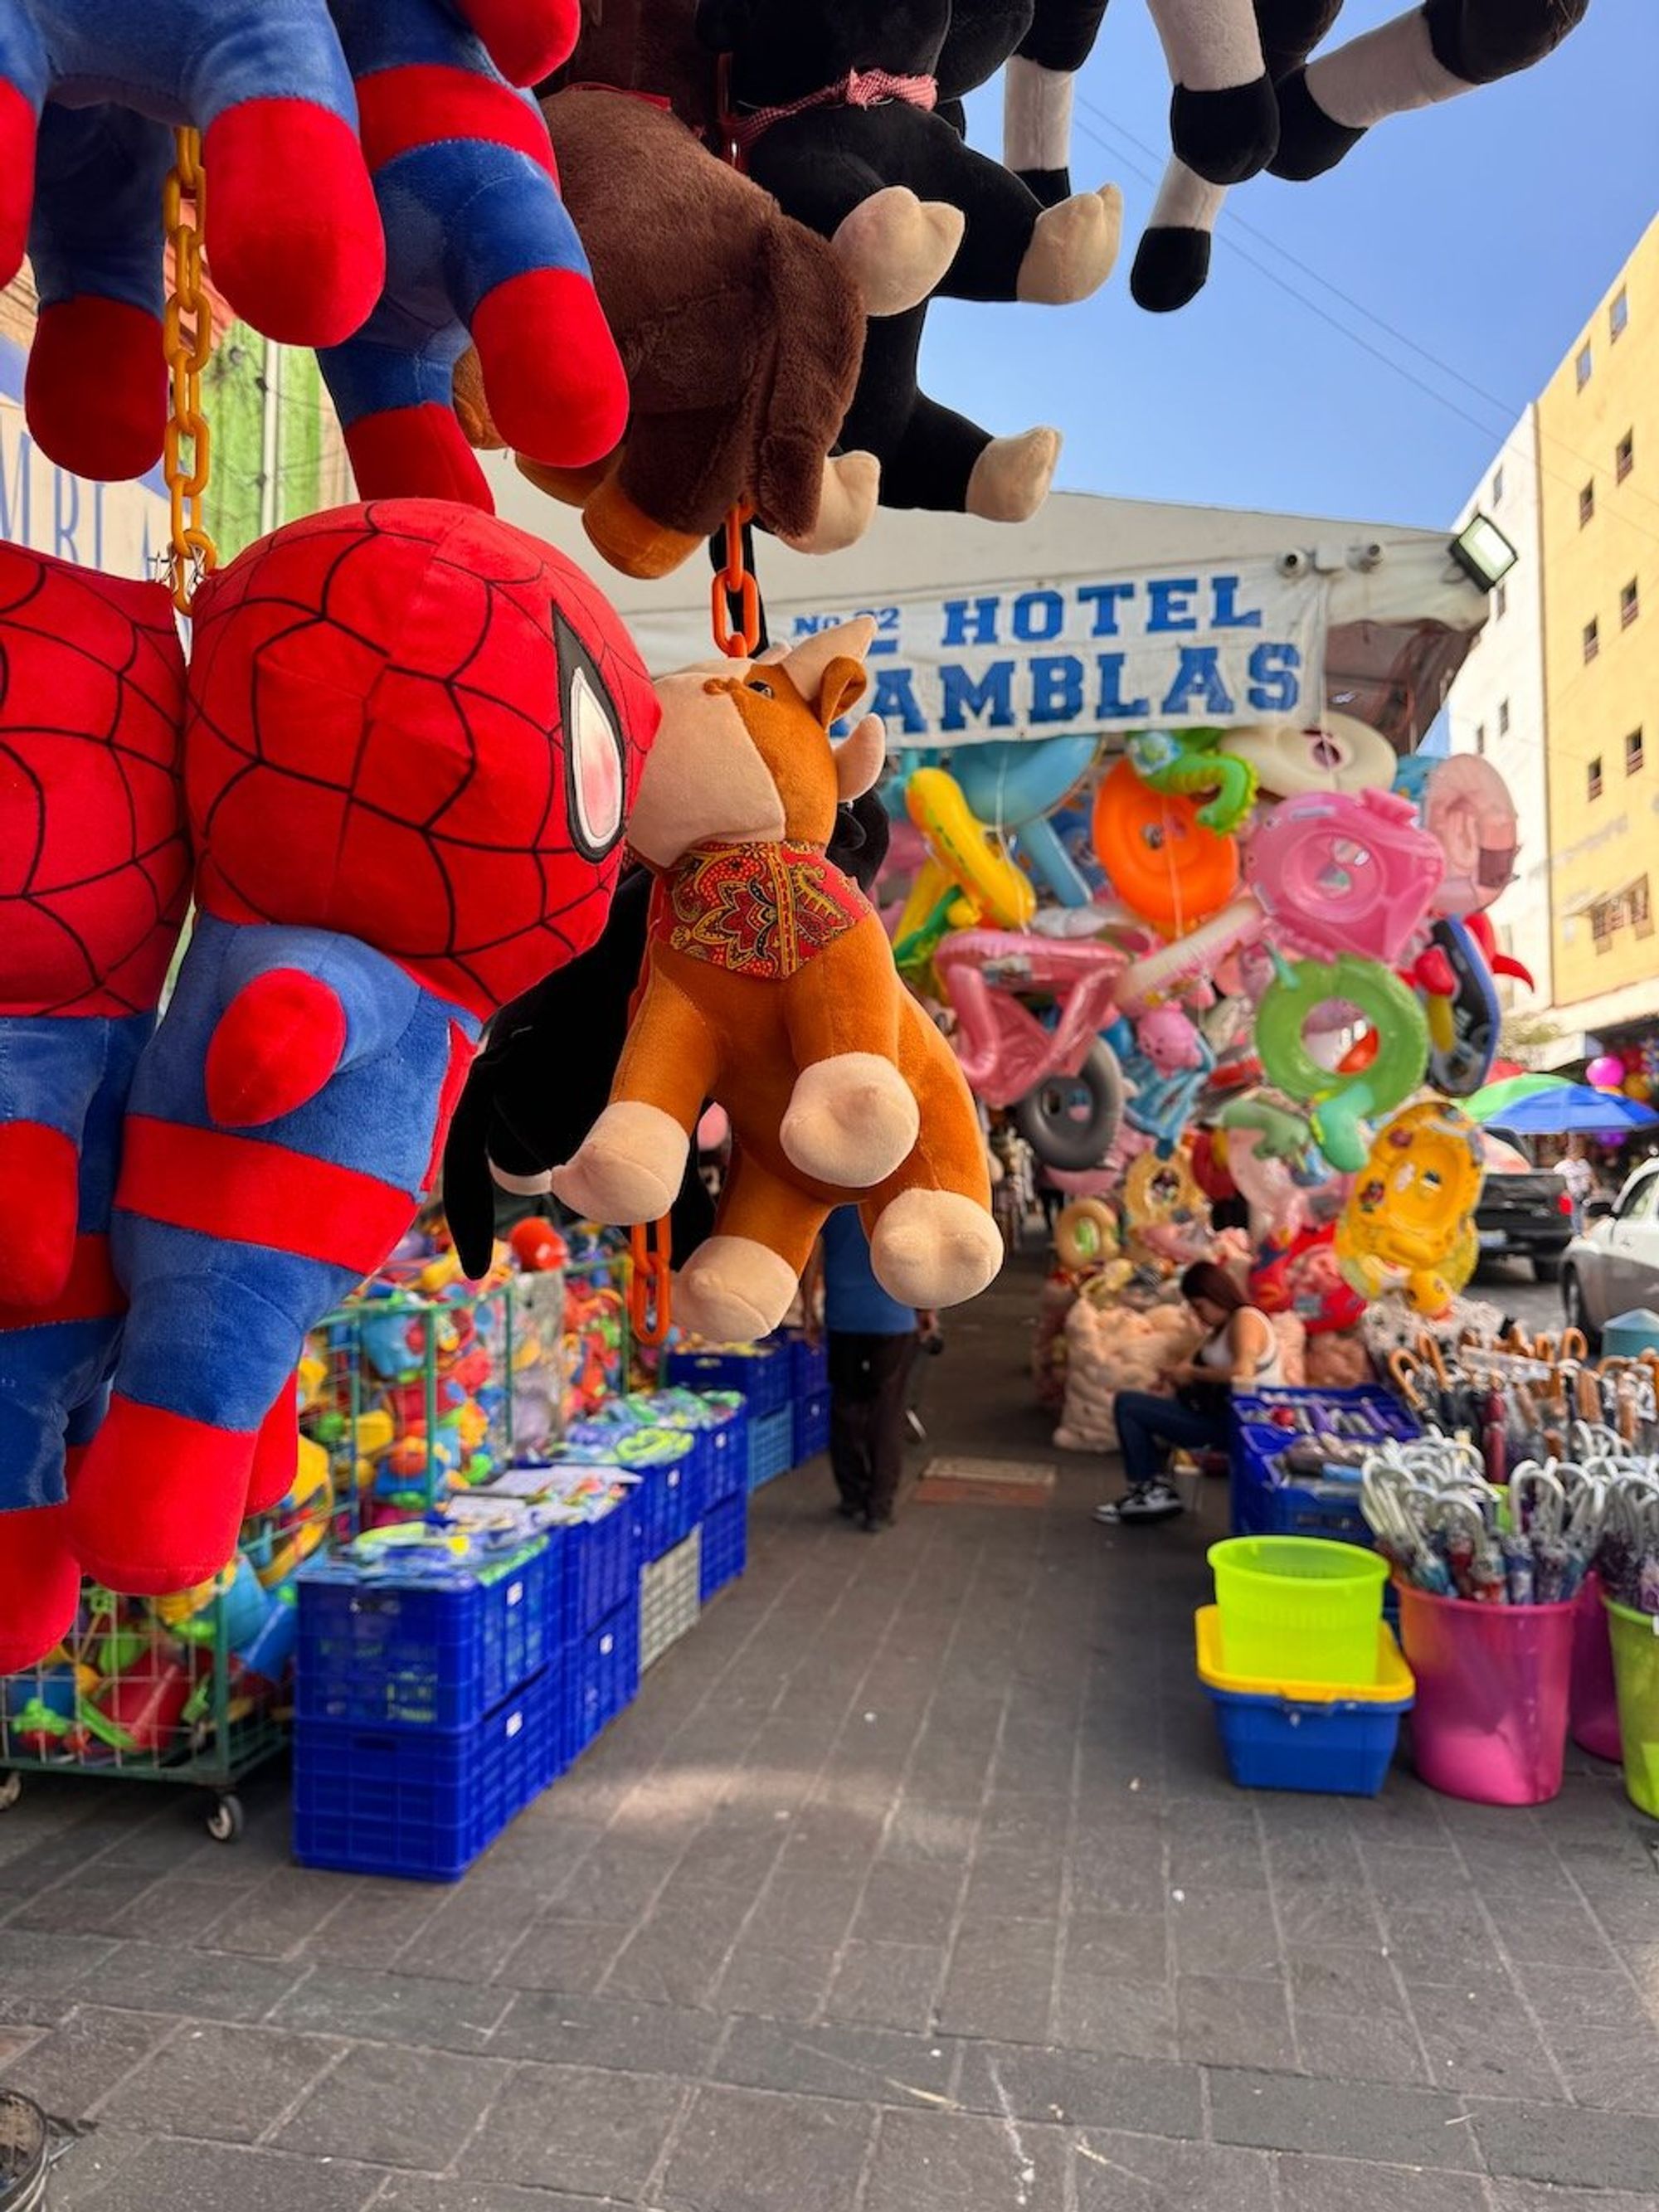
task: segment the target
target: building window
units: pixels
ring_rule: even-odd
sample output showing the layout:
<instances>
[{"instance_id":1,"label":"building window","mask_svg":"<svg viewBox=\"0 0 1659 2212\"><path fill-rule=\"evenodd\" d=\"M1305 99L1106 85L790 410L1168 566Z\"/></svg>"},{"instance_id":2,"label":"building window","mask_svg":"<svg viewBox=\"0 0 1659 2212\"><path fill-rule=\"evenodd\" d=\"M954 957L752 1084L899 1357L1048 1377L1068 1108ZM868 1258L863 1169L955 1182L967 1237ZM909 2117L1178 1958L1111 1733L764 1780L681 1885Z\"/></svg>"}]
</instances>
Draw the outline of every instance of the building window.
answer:
<instances>
[{"instance_id":1,"label":"building window","mask_svg":"<svg viewBox=\"0 0 1659 2212\"><path fill-rule=\"evenodd\" d=\"M1581 390L1588 384L1593 373L1593 356L1591 343L1587 341L1576 356L1576 370L1577 387Z\"/></svg>"},{"instance_id":2,"label":"building window","mask_svg":"<svg viewBox=\"0 0 1659 2212\"><path fill-rule=\"evenodd\" d=\"M1474 750L1477 755L1484 756L1486 749L1486 725L1480 724L1476 726L1474 736Z\"/></svg>"},{"instance_id":3,"label":"building window","mask_svg":"<svg viewBox=\"0 0 1659 2212\"><path fill-rule=\"evenodd\" d=\"M1499 504L1503 499L1504 483L1504 472L1500 465L1495 471L1492 482L1491 497L1493 506Z\"/></svg>"},{"instance_id":4,"label":"building window","mask_svg":"<svg viewBox=\"0 0 1659 2212\"><path fill-rule=\"evenodd\" d=\"M1609 313L1610 339L1616 342L1626 328L1628 321L1628 307L1626 292L1622 288L1610 303Z\"/></svg>"},{"instance_id":5,"label":"building window","mask_svg":"<svg viewBox=\"0 0 1659 2212\"><path fill-rule=\"evenodd\" d=\"M1625 770L1627 775L1639 773L1644 766L1644 749L1643 731L1639 728L1628 733L1624 742Z\"/></svg>"},{"instance_id":6,"label":"building window","mask_svg":"<svg viewBox=\"0 0 1659 2212\"><path fill-rule=\"evenodd\" d=\"M1634 933L1638 938L1647 938L1653 933L1649 883L1649 878L1645 875L1626 893L1626 903Z\"/></svg>"},{"instance_id":7,"label":"building window","mask_svg":"<svg viewBox=\"0 0 1659 2212\"><path fill-rule=\"evenodd\" d=\"M1510 726L1510 702L1506 698L1500 701L1498 711L1498 732L1499 736L1507 734Z\"/></svg>"},{"instance_id":8,"label":"building window","mask_svg":"<svg viewBox=\"0 0 1659 2212\"><path fill-rule=\"evenodd\" d=\"M1579 526L1582 529L1592 520L1595 511L1595 488L1593 479L1581 488L1578 499Z\"/></svg>"},{"instance_id":9,"label":"building window","mask_svg":"<svg viewBox=\"0 0 1659 2212\"><path fill-rule=\"evenodd\" d=\"M1622 900L1615 899L1597 901L1590 907L1589 913L1595 951L1599 954L1609 951L1621 916Z\"/></svg>"},{"instance_id":10,"label":"building window","mask_svg":"<svg viewBox=\"0 0 1659 2212\"><path fill-rule=\"evenodd\" d=\"M1633 467L1633 431L1628 431L1619 441L1615 449L1615 480L1621 483L1629 476Z\"/></svg>"},{"instance_id":11,"label":"building window","mask_svg":"<svg viewBox=\"0 0 1659 2212\"><path fill-rule=\"evenodd\" d=\"M1603 781L1601 757L1598 756L1589 761L1587 775L1587 798L1592 801L1596 800L1602 795Z\"/></svg>"},{"instance_id":12,"label":"building window","mask_svg":"<svg viewBox=\"0 0 1659 2212\"><path fill-rule=\"evenodd\" d=\"M1507 611L1507 585L1501 581L1496 586L1494 593L1495 611L1495 618L1501 621L1505 617Z\"/></svg>"},{"instance_id":13,"label":"building window","mask_svg":"<svg viewBox=\"0 0 1659 2212\"><path fill-rule=\"evenodd\" d=\"M1621 627L1629 627L1639 615L1639 597L1637 580L1632 579L1620 589L1620 615Z\"/></svg>"},{"instance_id":14,"label":"building window","mask_svg":"<svg viewBox=\"0 0 1659 2212\"><path fill-rule=\"evenodd\" d=\"M1599 653L1599 621L1594 618L1583 626L1583 657L1586 663L1594 659Z\"/></svg>"}]
</instances>

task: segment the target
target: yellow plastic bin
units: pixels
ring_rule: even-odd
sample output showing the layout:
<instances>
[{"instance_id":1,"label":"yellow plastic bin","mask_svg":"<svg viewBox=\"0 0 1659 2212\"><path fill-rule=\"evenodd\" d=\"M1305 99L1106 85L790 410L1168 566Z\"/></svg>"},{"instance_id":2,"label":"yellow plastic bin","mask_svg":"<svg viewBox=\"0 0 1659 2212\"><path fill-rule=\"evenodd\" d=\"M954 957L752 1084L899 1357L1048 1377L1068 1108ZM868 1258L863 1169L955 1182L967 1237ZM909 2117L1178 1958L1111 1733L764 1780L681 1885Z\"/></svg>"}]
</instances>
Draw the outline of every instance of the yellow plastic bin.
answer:
<instances>
[{"instance_id":1,"label":"yellow plastic bin","mask_svg":"<svg viewBox=\"0 0 1659 2212\"><path fill-rule=\"evenodd\" d=\"M1223 1662L1231 1675L1279 1683L1376 1684L1381 1648L1377 1633L1389 1569L1382 1558L1358 1546L1311 1538L1267 1535L1231 1538L1211 1547L1208 1556L1215 1579Z\"/></svg>"},{"instance_id":2,"label":"yellow plastic bin","mask_svg":"<svg viewBox=\"0 0 1659 2212\"><path fill-rule=\"evenodd\" d=\"M1613 1650L1626 1791L1632 1802L1650 1816L1659 1819L1659 1618L1605 1599Z\"/></svg>"},{"instance_id":3,"label":"yellow plastic bin","mask_svg":"<svg viewBox=\"0 0 1659 2212\"><path fill-rule=\"evenodd\" d=\"M1390 1629L1379 1621L1375 1631L1374 1681L1368 1684L1262 1681L1231 1675L1222 1663L1218 1608L1200 1609L1195 1620L1198 1674L1214 1708L1218 1732L1232 1778L1241 1787L1362 1796L1378 1795L1394 1760L1401 1718L1414 1699L1415 1684Z\"/></svg>"}]
</instances>

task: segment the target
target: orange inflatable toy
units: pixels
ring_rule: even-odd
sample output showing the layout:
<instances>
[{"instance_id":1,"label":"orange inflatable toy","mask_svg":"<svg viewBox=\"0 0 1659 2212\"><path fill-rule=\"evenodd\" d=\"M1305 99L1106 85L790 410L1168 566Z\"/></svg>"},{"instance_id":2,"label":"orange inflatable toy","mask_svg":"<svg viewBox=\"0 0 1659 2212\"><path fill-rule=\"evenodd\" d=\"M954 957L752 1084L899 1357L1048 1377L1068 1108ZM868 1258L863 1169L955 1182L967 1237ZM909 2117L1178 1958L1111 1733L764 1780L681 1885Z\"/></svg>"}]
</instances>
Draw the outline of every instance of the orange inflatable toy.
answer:
<instances>
[{"instance_id":1,"label":"orange inflatable toy","mask_svg":"<svg viewBox=\"0 0 1659 2212\"><path fill-rule=\"evenodd\" d=\"M1119 761L1097 787L1091 831L1097 856L1122 904L1167 933L1182 933L1218 912L1234 897L1241 878L1237 842L1201 825L1194 799L1151 789L1126 759Z\"/></svg>"}]
</instances>

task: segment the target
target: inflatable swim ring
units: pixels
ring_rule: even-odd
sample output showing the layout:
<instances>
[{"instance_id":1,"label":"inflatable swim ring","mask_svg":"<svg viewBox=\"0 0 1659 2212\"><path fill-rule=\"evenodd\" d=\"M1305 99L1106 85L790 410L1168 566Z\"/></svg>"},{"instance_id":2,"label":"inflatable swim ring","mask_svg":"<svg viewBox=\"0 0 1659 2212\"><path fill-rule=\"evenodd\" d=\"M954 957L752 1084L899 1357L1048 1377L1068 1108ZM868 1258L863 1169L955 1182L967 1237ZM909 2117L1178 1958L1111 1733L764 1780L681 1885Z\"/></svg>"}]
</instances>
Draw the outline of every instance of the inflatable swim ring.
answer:
<instances>
[{"instance_id":1,"label":"inflatable swim ring","mask_svg":"<svg viewBox=\"0 0 1659 2212\"><path fill-rule=\"evenodd\" d=\"M1217 913L1233 898L1239 884L1239 856L1235 842L1202 826L1194 801L1176 794L1158 793L1144 782L1127 760L1119 760L1097 787L1093 806L1092 834L1096 854L1117 896L1130 909L1169 933L1182 933Z\"/></svg>"}]
</instances>

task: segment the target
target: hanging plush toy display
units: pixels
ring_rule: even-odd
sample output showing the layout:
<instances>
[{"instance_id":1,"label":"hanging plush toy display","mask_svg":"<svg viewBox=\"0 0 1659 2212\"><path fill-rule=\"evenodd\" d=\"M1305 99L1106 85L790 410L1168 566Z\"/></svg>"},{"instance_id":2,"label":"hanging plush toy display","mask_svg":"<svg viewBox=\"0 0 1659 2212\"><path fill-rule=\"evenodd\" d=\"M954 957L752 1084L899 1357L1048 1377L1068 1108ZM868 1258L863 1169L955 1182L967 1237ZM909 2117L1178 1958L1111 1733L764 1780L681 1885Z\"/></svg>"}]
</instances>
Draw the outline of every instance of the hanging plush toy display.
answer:
<instances>
[{"instance_id":1,"label":"hanging plush toy display","mask_svg":"<svg viewBox=\"0 0 1659 2212\"><path fill-rule=\"evenodd\" d=\"M655 724L655 701L626 635L599 594L562 557L518 532L459 507L396 501L298 522L252 547L198 594L185 747L198 917L167 1011L134 1077L113 1233L114 1266L131 1300L108 1419L89 1452L70 1504L75 1547L88 1570L118 1590L158 1595L206 1580L229 1558L241 1517L293 1473L294 1371L308 1328L386 1256L430 1187L483 1020L534 980L586 949L602 928L618 863L623 810Z\"/></svg>"},{"instance_id":2,"label":"hanging plush toy display","mask_svg":"<svg viewBox=\"0 0 1659 2212\"><path fill-rule=\"evenodd\" d=\"M610 1104L553 1188L574 1210L597 1221L646 1222L664 1215L682 1181L691 1134L710 1096L728 1110L737 1152L713 1236L677 1279L674 1310L686 1328L717 1341L765 1334L784 1318L824 1218L837 1204L860 1203L877 1275L893 1297L918 1306L944 1306L976 1295L996 1274L1001 1258L977 1115L950 1047L899 983L881 922L861 894L824 856L838 802L870 787L884 757L883 727L872 718L836 749L829 731L863 693L873 623L866 619L816 635L783 659L689 672L662 682L663 727L629 822L629 845L659 873L659 889L642 988Z\"/></svg>"}]
</instances>

